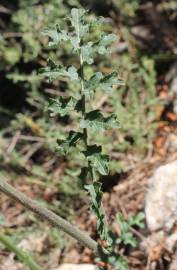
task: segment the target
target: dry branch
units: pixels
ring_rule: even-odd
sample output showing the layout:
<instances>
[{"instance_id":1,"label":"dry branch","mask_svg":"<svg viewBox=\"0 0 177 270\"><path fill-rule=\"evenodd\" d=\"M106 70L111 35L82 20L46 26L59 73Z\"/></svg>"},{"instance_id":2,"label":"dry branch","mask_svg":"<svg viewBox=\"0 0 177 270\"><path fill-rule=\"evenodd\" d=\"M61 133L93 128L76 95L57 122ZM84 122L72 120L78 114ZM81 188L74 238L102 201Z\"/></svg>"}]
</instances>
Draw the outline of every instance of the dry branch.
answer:
<instances>
[{"instance_id":1,"label":"dry branch","mask_svg":"<svg viewBox=\"0 0 177 270\"><path fill-rule=\"evenodd\" d=\"M85 246L89 247L91 249L96 253L98 252L98 247L97 243L84 232L73 225L67 221L46 208L36 201L29 198L25 195L10 185L4 180L0 180L0 191L1 191L11 198L19 202L24 206L32 211L42 218L46 220L52 224L65 232Z\"/></svg>"}]
</instances>

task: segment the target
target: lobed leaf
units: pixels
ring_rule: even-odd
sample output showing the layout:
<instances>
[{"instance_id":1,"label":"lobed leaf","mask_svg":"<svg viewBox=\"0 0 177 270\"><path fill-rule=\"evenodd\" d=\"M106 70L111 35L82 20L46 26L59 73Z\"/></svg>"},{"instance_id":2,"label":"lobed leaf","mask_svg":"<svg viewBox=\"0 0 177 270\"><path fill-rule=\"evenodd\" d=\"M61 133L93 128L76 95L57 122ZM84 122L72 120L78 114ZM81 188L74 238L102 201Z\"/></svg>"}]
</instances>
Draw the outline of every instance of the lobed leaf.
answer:
<instances>
[{"instance_id":1,"label":"lobed leaf","mask_svg":"<svg viewBox=\"0 0 177 270\"><path fill-rule=\"evenodd\" d=\"M92 19L89 23L90 28L98 27L98 25L100 25L104 23L105 22L105 18L101 16L97 17L96 17Z\"/></svg>"},{"instance_id":2,"label":"lobed leaf","mask_svg":"<svg viewBox=\"0 0 177 270\"><path fill-rule=\"evenodd\" d=\"M122 233L120 237L121 241L126 245L131 245L129 246L136 247L137 245L137 241L136 239L131 232L124 232L126 233Z\"/></svg>"},{"instance_id":3,"label":"lobed leaf","mask_svg":"<svg viewBox=\"0 0 177 270\"><path fill-rule=\"evenodd\" d=\"M91 203L90 207L92 212L96 215L97 219L97 230L102 241L103 240L107 240L108 238L108 228L106 223L105 216L102 204L103 191L102 193L101 188L101 183L97 182L92 183L94 184L85 185L85 188L88 193L89 194L91 199Z\"/></svg>"},{"instance_id":4,"label":"lobed leaf","mask_svg":"<svg viewBox=\"0 0 177 270\"><path fill-rule=\"evenodd\" d=\"M86 24L84 21L84 16L87 12L83 9L81 9L73 8L71 11L71 16L70 20L73 27L75 31L77 39L77 47L79 47L81 40L81 38L85 36L88 33L89 29L89 24Z\"/></svg>"},{"instance_id":5,"label":"lobed leaf","mask_svg":"<svg viewBox=\"0 0 177 270\"><path fill-rule=\"evenodd\" d=\"M94 131L97 131L104 130L111 127L112 128L119 128L120 126L116 116L113 113L112 115L108 117L104 117L100 111L98 110L94 110L85 114L85 116L80 122L80 127L83 128L90 128Z\"/></svg>"},{"instance_id":6,"label":"lobed leaf","mask_svg":"<svg viewBox=\"0 0 177 270\"><path fill-rule=\"evenodd\" d=\"M114 34L103 34L98 41L93 44L93 47L94 51L100 54L104 54L108 52L108 47L112 42L116 40L117 36Z\"/></svg>"},{"instance_id":7,"label":"lobed leaf","mask_svg":"<svg viewBox=\"0 0 177 270\"><path fill-rule=\"evenodd\" d=\"M74 66L70 66L67 68L64 67L60 65L56 65L50 58L47 63L47 67L39 69L39 74L40 74L48 78L50 82L53 80L54 80L61 76L64 77L68 77L72 80L78 80L79 78L77 71L77 70Z\"/></svg>"},{"instance_id":8,"label":"lobed leaf","mask_svg":"<svg viewBox=\"0 0 177 270\"><path fill-rule=\"evenodd\" d=\"M80 43L78 42L80 42L77 37L78 36L70 36L70 41L73 47L73 50L76 51L80 48Z\"/></svg>"},{"instance_id":9,"label":"lobed leaf","mask_svg":"<svg viewBox=\"0 0 177 270\"><path fill-rule=\"evenodd\" d=\"M58 148L57 146L57 150L62 154L65 155L70 151L68 150L72 147L75 147L77 142L83 138L83 133L72 131L70 131L68 137L67 136L66 140L57 140Z\"/></svg>"},{"instance_id":10,"label":"lobed leaf","mask_svg":"<svg viewBox=\"0 0 177 270\"><path fill-rule=\"evenodd\" d=\"M85 95L90 97L95 93L96 89L97 88L99 87L101 79L103 78L103 74L100 72L96 72L87 82L86 80L84 92Z\"/></svg>"},{"instance_id":11,"label":"lobed leaf","mask_svg":"<svg viewBox=\"0 0 177 270\"><path fill-rule=\"evenodd\" d=\"M92 168L96 171L100 173L102 175L107 175L109 172L109 165L108 167L109 161L109 157L106 155L101 154L102 148L101 146L93 145L89 145L91 146L87 146L87 150L85 151L83 151L83 153L87 159L90 163Z\"/></svg>"},{"instance_id":12,"label":"lobed leaf","mask_svg":"<svg viewBox=\"0 0 177 270\"><path fill-rule=\"evenodd\" d=\"M140 212L138 214L133 217L129 217L128 220L128 221L131 227L132 226L136 226L140 228L144 228L144 221L145 217L144 213Z\"/></svg>"},{"instance_id":13,"label":"lobed leaf","mask_svg":"<svg viewBox=\"0 0 177 270\"><path fill-rule=\"evenodd\" d=\"M85 62L89 64L92 64L94 62L93 55L94 52L92 47L93 43L94 42L89 42L85 45L81 46L81 53L83 58L83 62Z\"/></svg>"},{"instance_id":14,"label":"lobed leaf","mask_svg":"<svg viewBox=\"0 0 177 270\"><path fill-rule=\"evenodd\" d=\"M57 25L54 27L56 28L52 28L46 29L41 33L45 36L47 36L52 40L49 42L49 46L55 46L59 44L62 40L65 41L69 40L70 38L68 34L65 30L60 30L59 26Z\"/></svg>"},{"instance_id":15,"label":"lobed leaf","mask_svg":"<svg viewBox=\"0 0 177 270\"><path fill-rule=\"evenodd\" d=\"M70 112L74 110L76 106L78 101L72 97L66 98L59 96L61 97L59 97L55 99L50 99L48 109L51 113L51 116L54 116L58 114L62 116L64 116L70 114Z\"/></svg>"},{"instance_id":16,"label":"lobed leaf","mask_svg":"<svg viewBox=\"0 0 177 270\"><path fill-rule=\"evenodd\" d=\"M105 77L101 78L99 86L99 88L105 90L103 91L110 92L112 89L113 85L123 85L124 83L124 81L118 78L118 74L117 72L113 72L109 74L104 76Z\"/></svg>"},{"instance_id":17,"label":"lobed leaf","mask_svg":"<svg viewBox=\"0 0 177 270\"><path fill-rule=\"evenodd\" d=\"M114 72L104 76L101 72L96 72L85 84L85 95L91 97L95 92L97 88L101 89L107 92L110 92L112 89L113 85L122 85L123 83L123 81L119 79L118 80L118 76L117 72Z\"/></svg>"},{"instance_id":18,"label":"lobed leaf","mask_svg":"<svg viewBox=\"0 0 177 270\"><path fill-rule=\"evenodd\" d=\"M94 43L90 41L86 44L81 46L81 51L83 58L83 62L85 62L89 64L92 64L94 61L94 55L95 53L104 54L108 52L108 48L107 48L110 43L114 40L115 40L116 35L112 34L108 34L110 35L103 35L100 39L100 40Z\"/></svg>"},{"instance_id":19,"label":"lobed leaf","mask_svg":"<svg viewBox=\"0 0 177 270\"><path fill-rule=\"evenodd\" d=\"M129 218L127 221L121 213L118 213L116 216L116 220L119 226L120 231L120 235L117 242L119 243L123 242L126 245L131 245L132 247L136 247L137 243L137 241L135 237L133 236L132 232L129 231L131 227L130 223L129 222Z\"/></svg>"}]
</instances>

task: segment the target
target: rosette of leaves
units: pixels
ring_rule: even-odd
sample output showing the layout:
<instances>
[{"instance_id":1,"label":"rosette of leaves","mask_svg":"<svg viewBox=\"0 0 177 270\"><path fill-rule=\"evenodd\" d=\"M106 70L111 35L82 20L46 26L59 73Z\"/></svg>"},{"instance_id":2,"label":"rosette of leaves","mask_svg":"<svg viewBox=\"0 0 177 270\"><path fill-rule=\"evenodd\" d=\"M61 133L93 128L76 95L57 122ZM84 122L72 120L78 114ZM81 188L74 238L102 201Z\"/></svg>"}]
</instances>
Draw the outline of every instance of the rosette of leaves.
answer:
<instances>
[{"instance_id":1,"label":"rosette of leaves","mask_svg":"<svg viewBox=\"0 0 177 270\"><path fill-rule=\"evenodd\" d=\"M68 116L75 112L78 116L79 121L78 130L71 130L65 140L57 140L58 145L57 150L61 155L67 155L74 147L83 158L85 162L85 166L81 168L80 177L82 181L89 183L84 187L90 197L91 202L90 207L92 211L97 217L97 231L100 239L106 243L104 248L102 248L102 259L108 262L108 257L112 258L109 263L120 267L115 269L127 269L127 264L121 255L117 255L114 249L112 237L106 219L102 203L102 198L103 194L101 190L101 184L99 181L99 175L105 175L109 174L109 157L102 150L102 146L94 143L90 141L90 132L95 131L100 133L109 128L119 128L119 123L115 114L109 115L105 115L99 110L90 110L94 95L98 88L110 94L113 86L124 83L118 78L118 74L115 71L109 74L104 74L98 71L87 80L84 73L84 65L92 64L97 54L104 54L110 51L108 46L116 39L116 35L103 33L97 40L91 40L89 34L97 24L103 21L102 17L91 21L87 20L87 10L73 8L71 11L70 25L67 30L61 29L58 25L53 28L47 29L42 33L49 38L49 46L60 46L60 42L65 42L70 43L73 53L77 54L79 62L74 65L66 67L57 64L51 59L48 60L47 67L39 69L39 73L47 78L50 82L64 76L66 80L70 80L80 85L80 93L73 96L59 97L50 101L48 109L52 115Z\"/></svg>"}]
</instances>

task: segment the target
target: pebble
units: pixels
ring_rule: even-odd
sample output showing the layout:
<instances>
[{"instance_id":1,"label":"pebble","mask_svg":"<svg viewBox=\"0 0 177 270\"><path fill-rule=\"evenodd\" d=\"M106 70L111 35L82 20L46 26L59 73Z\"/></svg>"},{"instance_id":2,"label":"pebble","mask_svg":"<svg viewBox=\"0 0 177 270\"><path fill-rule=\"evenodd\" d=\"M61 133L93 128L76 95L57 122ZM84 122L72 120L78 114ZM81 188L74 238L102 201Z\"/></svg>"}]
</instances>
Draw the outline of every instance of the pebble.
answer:
<instances>
[{"instance_id":1,"label":"pebble","mask_svg":"<svg viewBox=\"0 0 177 270\"><path fill-rule=\"evenodd\" d=\"M170 231L177 220L177 161L174 161L166 165L161 166L155 171L153 175L149 180L147 193L145 197L145 210L147 225L150 231L154 231L161 230Z\"/></svg>"}]
</instances>

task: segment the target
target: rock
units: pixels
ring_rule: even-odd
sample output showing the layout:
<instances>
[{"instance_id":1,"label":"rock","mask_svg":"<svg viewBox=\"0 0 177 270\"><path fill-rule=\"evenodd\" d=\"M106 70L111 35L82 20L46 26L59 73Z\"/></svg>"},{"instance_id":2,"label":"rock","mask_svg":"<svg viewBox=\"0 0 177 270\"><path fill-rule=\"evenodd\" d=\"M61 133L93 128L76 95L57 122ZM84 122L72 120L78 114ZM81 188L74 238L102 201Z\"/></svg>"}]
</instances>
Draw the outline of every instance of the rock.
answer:
<instances>
[{"instance_id":1,"label":"rock","mask_svg":"<svg viewBox=\"0 0 177 270\"><path fill-rule=\"evenodd\" d=\"M177 242L177 232L174 232L173 234L169 236L166 240L165 246L166 250L170 253L173 253L174 250Z\"/></svg>"},{"instance_id":2,"label":"rock","mask_svg":"<svg viewBox=\"0 0 177 270\"><path fill-rule=\"evenodd\" d=\"M147 224L148 228L152 231L161 230L170 231L177 219L177 160L166 165L160 167L155 171L153 176L149 180L147 193L145 199L145 211Z\"/></svg>"},{"instance_id":3,"label":"rock","mask_svg":"<svg viewBox=\"0 0 177 270\"><path fill-rule=\"evenodd\" d=\"M152 38L152 36L149 29L146 25L135 25L137 26L133 26L131 29L132 34L136 37L143 39L148 40L148 38Z\"/></svg>"},{"instance_id":4,"label":"rock","mask_svg":"<svg viewBox=\"0 0 177 270\"><path fill-rule=\"evenodd\" d=\"M171 66L165 77L165 79L168 83L174 79L177 75L177 61L175 61Z\"/></svg>"},{"instance_id":5,"label":"rock","mask_svg":"<svg viewBox=\"0 0 177 270\"><path fill-rule=\"evenodd\" d=\"M34 252L41 253L46 251L47 250L50 243L49 242L49 238L47 233L45 231L44 233L40 235L36 235L35 233L28 235L27 238L22 240L18 245L18 247L22 249L27 252Z\"/></svg>"},{"instance_id":6,"label":"rock","mask_svg":"<svg viewBox=\"0 0 177 270\"><path fill-rule=\"evenodd\" d=\"M177 251L176 251L173 256L172 259L171 266L170 264L169 270L176 270L177 268Z\"/></svg>"},{"instance_id":7,"label":"rock","mask_svg":"<svg viewBox=\"0 0 177 270\"><path fill-rule=\"evenodd\" d=\"M177 113L177 60L170 68L165 78L168 83L170 84L169 87L169 97L173 104L173 111L176 115Z\"/></svg>"},{"instance_id":8,"label":"rock","mask_svg":"<svg viewBox=\"0 0 177 270\"><path fill-rule=\"evenodd\" d=\"M51 270L96 270L96 266L95 266L91 264L64 264L59 267Z\"/></svg>"},{"instance_id":9,"label":"rock","mask_svg":"<svg viewBox=\"0 0 177 270\"><path fill-rule=\"evenodd\" d=\"M173 101L173 111L176 115L177 113L177 77L175 77L172 81L170 87L170 96L172 97Z\"/></svg>"},{"instance_id":10,"label":"rock","mask_svg":"<svg viewBox=\"0 0 177 270\"><path fill-rule=\"evenodd\" d=\"M9 255L0 260L0 270L28 270L28 267L26 266L22 263L16 261L15 259L15 255L14 253L10 253Z\"/></svg>"}]
</instances>

